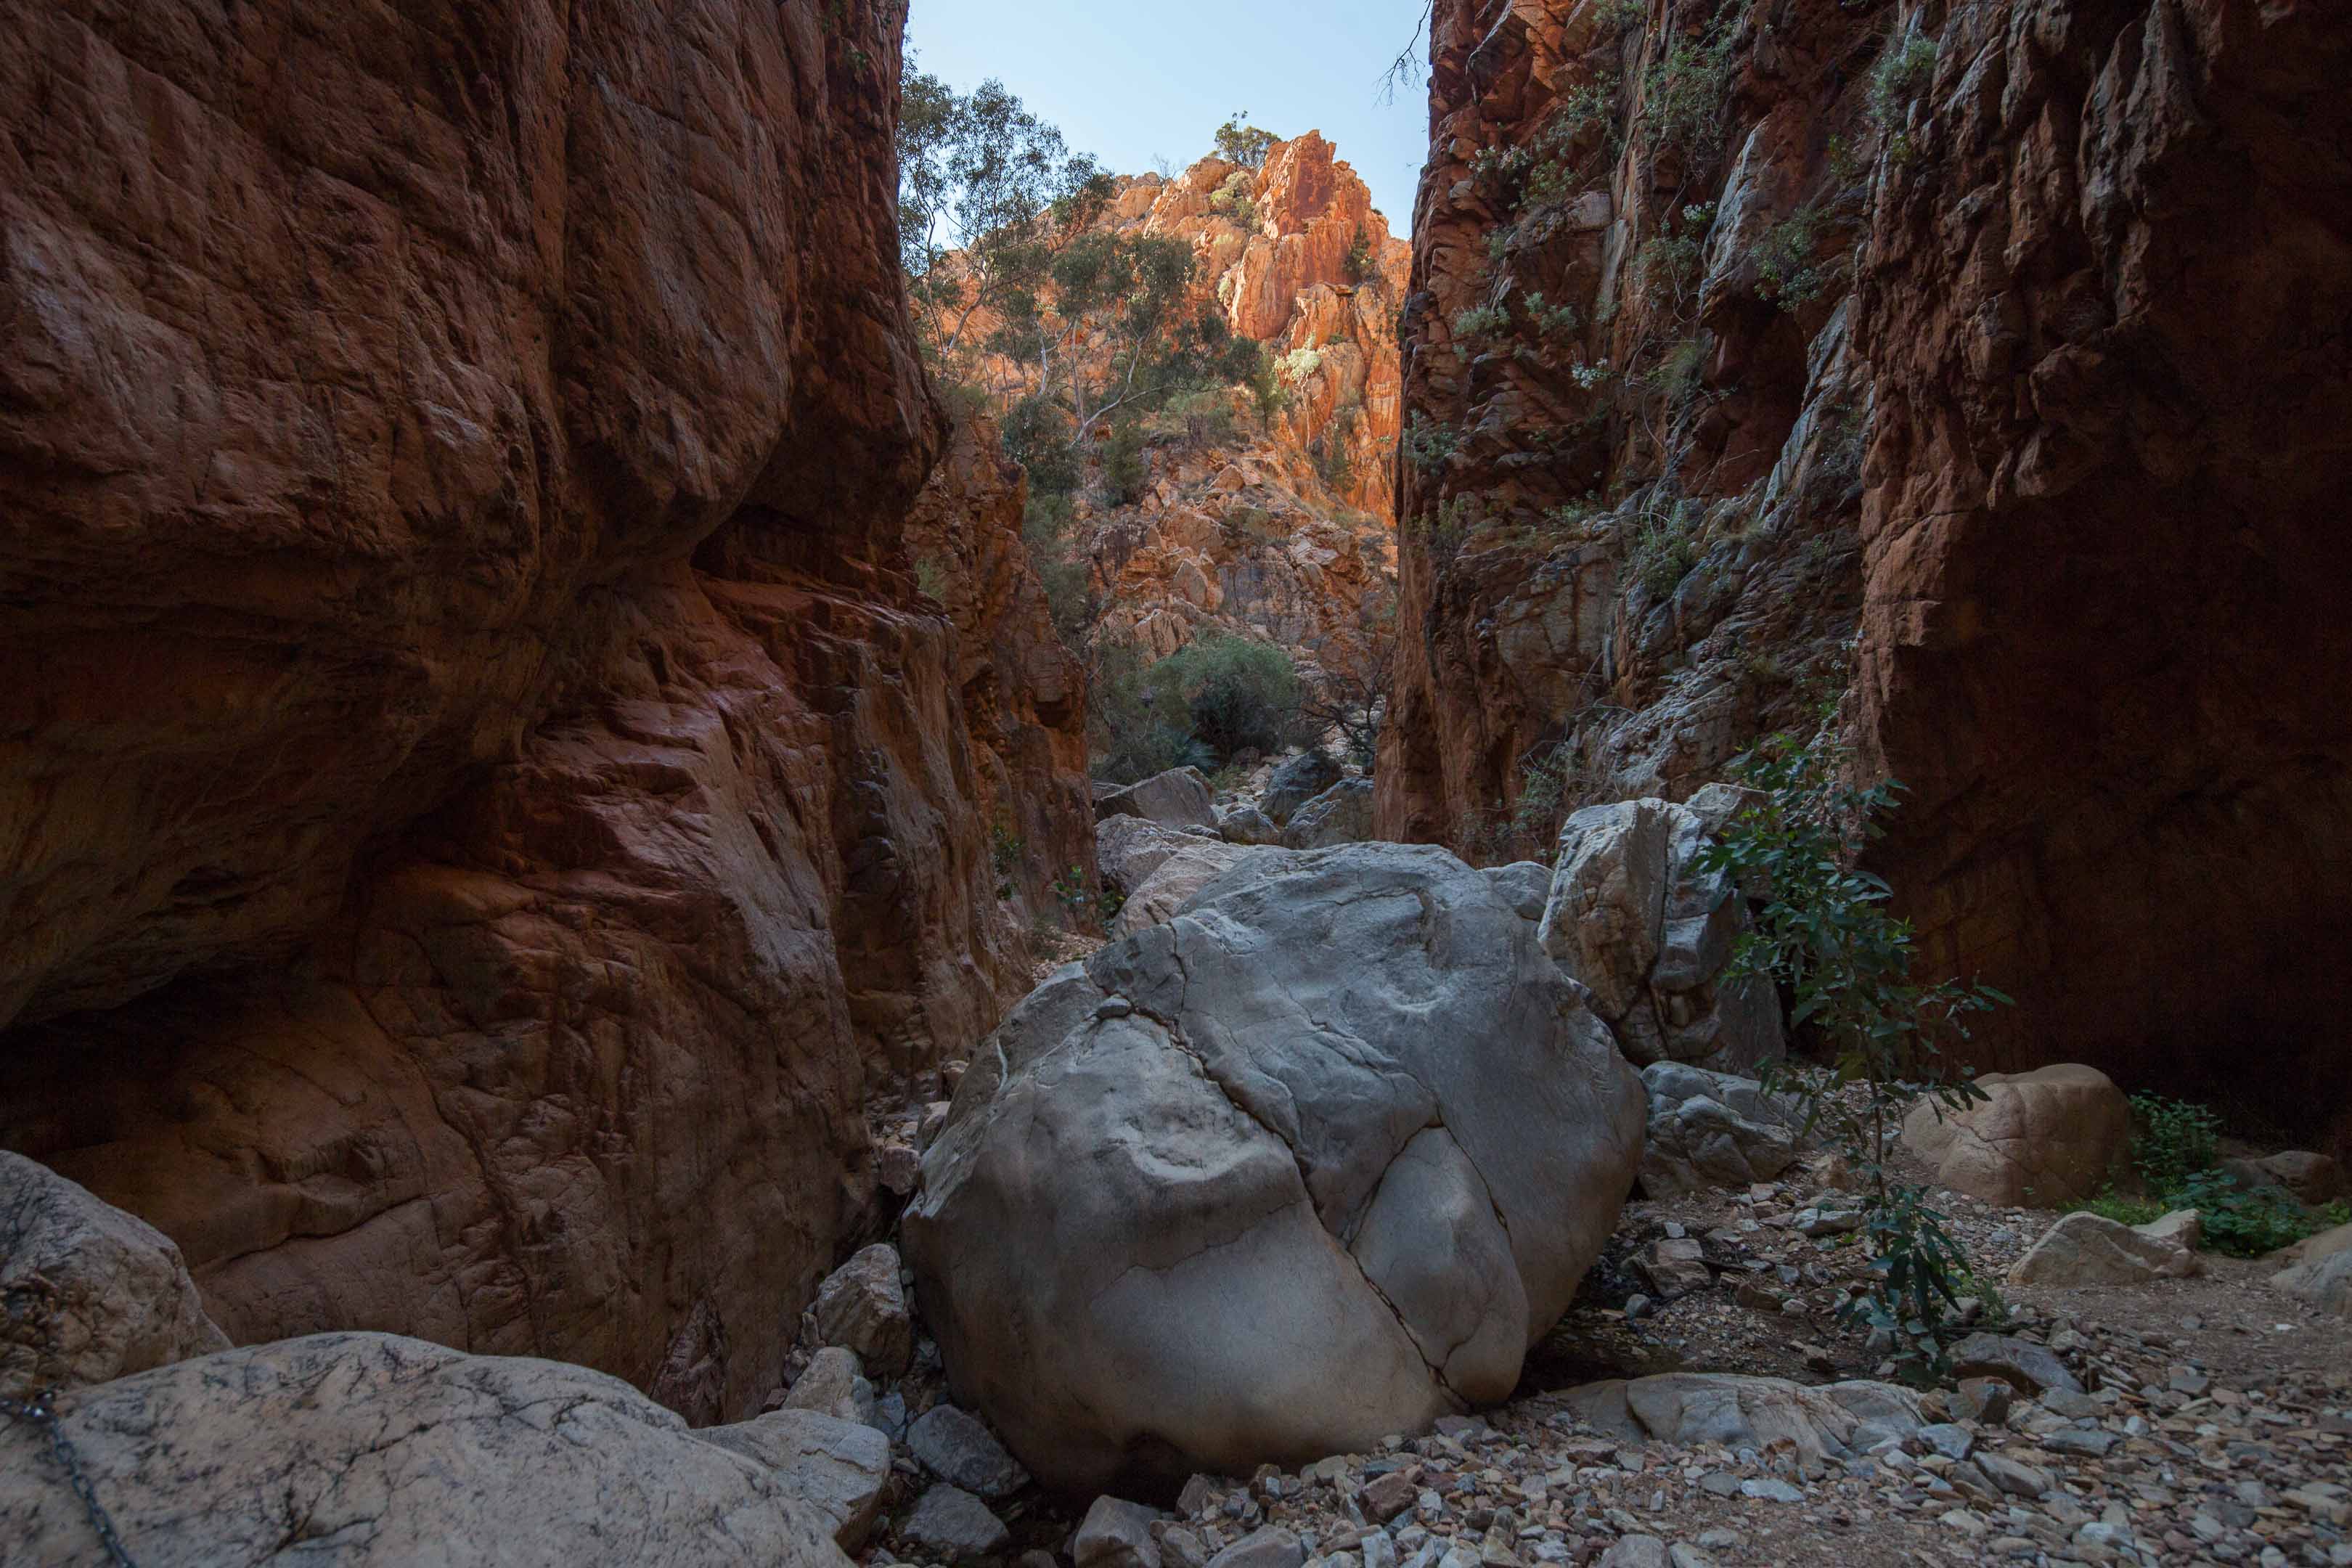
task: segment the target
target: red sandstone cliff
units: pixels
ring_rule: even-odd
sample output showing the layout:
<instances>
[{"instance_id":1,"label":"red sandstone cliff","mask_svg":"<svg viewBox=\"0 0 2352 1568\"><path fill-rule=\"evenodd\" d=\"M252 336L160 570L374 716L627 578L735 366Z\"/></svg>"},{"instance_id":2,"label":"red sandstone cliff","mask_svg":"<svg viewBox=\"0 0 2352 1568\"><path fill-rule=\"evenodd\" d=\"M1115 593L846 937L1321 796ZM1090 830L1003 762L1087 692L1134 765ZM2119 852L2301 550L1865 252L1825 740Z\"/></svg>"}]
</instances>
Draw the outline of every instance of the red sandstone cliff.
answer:
<instances>
[{"instance_id":1,"label":"red sandstone cliff","mask_svg":"<svg viewBox=\"0 0 2352 1568\"><path fill-rule=\"evenodd\" d=\"M1688 792L1765 731L1811 727L1830 700L1864 760L1913 787L1882 859L1939 966L1989 978L2021 998L1980 1042L1992 1060L2092 1059L2137 1082L2206 1080L2308 1123L2313 1079L2338 1080L2346 899L2336 875L2352 729L2331 695L2352 669L2352 647L2326 600L2352 561L2330 511L2352 383L2341 327L2352 282L2352 181L2336 157L2351 39L2308 5L1908 4L1438 0L1433 22L1433 155L1420 194L1406 329L1400 688L1379 775L1381 830L1502 854L1541 846L1560 812L1588 800Z\"/></svg>"},{"instance_id":2,"label":"red sandstone cliff","mask_svg":"<svg viewBox=\"0 0 2352 1568\"><path fill-rule=\"evenodd\" d=\"M891 137L902 5L451 4L310 13L0 2L0 1143L43 1159L174 1237L222 1323L241 1342L333 1326L398 1330L475 1350L553 1354L620 1373L699 1417L745 1412L776 1380L797 1306L866 1215L861 1105L984 1030L1026 973L990 868L988 801L1019 796L1043 840L1083 840L1079 692L1013 619L976 633L918 591L902 526L941 444L896 272ZM994 605L1029 593L1004 513L982 507L955 524Z\"/></svg>"}]
</instances>

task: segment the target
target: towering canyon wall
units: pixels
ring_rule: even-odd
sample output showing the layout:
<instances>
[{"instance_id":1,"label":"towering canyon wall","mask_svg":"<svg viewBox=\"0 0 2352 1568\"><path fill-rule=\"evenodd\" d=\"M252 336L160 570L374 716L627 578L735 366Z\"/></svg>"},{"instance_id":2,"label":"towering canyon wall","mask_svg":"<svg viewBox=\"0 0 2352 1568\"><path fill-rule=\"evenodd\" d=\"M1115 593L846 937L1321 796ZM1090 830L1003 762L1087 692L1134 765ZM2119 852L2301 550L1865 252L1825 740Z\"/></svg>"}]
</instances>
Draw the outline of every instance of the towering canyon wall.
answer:
<instances>
[{"instance_id":1,"label":"towering canyon wall","mask_svg":"<svg viewBox=\"0 0 2352 1568\"><path fill-rule=\"evenodd\" d=\"M2350 37L2308 5L1957 2L1919 5L1439 0L1433 21L1433 157L1421 191L1406 329L1400 689L1378 783L1383 833L1486 846L1585 800L1689 792L1765 732L1829 726L1912 791L1879 858L1938 970L1980 975L2020 997L1978 1041L1988 1062L2087 1058L2135 1081L2195 1087L2297 1121L2342 1111L2340 1043L2352 906L2341 872L2352 721L2328 696L2352 673L2352 643L2326 606L2352 557L2325 500L2347 477L2352 171L2338 154Z\"/></svg>"},{"instance_id":2,"label":"towering canyon wall","mask_svg":"<svg viewBox=\"0 0 2352 1568\"><path fill-rule=\"evenodd\" d=\"M775 1382L802 1299L868 1214L863 1104L976 1038L1026 975L989 865L988 789L1027 794L1055 834L1085 832L1073 674L985 647L917 588L903 530L942 444L896 272L891 138L903 5L893 0L237 8L0 3L0 1143L49 1163L178 1240L215 1314L240 1342L331 1327L398 1330L474 1350L552 1354L617 1372L699 1418L744 1412ZM968 552L1010 581L1026 570L1001 509L961 520ZM973 670L987 668L1018 722L967 711Z\"/></svg>"}]
</instances>

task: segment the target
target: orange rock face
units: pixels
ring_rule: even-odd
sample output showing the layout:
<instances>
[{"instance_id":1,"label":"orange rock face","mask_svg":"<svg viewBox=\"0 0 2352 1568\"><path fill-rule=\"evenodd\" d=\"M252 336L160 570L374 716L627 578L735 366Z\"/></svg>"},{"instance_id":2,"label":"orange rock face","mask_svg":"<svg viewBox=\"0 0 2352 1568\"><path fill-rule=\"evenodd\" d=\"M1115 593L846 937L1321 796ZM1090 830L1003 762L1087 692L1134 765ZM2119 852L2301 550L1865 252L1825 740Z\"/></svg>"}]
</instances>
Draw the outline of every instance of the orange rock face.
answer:
<instances>
[{"instance_id":1,"label":"orange rock face","mask_svg":"<svg viewBox=\"0 0 2352 1568\"><path fill-rule=\"evenodd\" d=\"M1623 13L1570 0L1493 8L1440 0L1433 22L1433 157L1421 189L1404 352L1408 460L1400 466L1401 682L1379 774L1381 831L1503 854L1541 848L1560 809L1636 794L1684 796L1765 732L1812 730L1825 702L1864 765L1910 786L1879 859L1939 972L1977 974L2019 997L1978 1034L1988 1066L2085 1060L2126 1084L2253 1100L2293 1125L2352 1133L2340 1063L2347 901L2331 866L2352 775L2352 727L2337 700L2352 649L2329 598L2352 560L2334 516L2352 377L2336 322L2352 300L2352 212L2341 167L2307 155L2341 130L2350 43L2309 7L1962 4L1933 8L1927 36L1832 3Z\"/></svg>"},{"instance_id":2,"label":"orange rock face","mask_svg":"<svg viewBox=\"0 0 2352 1568\"><path fill-rule=\"evenodd\" d=\"M0 1143L49 1163L175 1238L220 1322L240 1342L341 1326L582 1361L650 1384L697 1418L744 1413L776 1380L796 1309L868 1213L863 1104L978 1037L1026 974L989 864L989 790L1032 796L1047 838L1083 830L1083 787L1069 772L1078 693L1026 657L1017 618L978 639L918 591L904 521L940 447L896 278L890 132L903 6L635 4L418 5L301 17L281 5L213 13L4 2L0 58ZM1001 509L954 525L998 604L1026 595ZM1011 719L966 710L982 669L1016 695Z\"/></svg>"},{"instance_id":3,"label":"orange rock face","mask_svg":"<svg viewBox=\"0 0 2352 1568\"><path fill-rule=\"evenodd\" d=\"M1198 288L1214 298L1234 332L1263 342L1280 366L1288 405L1265 421L1239 393L1227 399L1225 429L1202 437L1174 418L1155 419L1147 429L1147 493L1132 507L1106 507L1082 496L1078 504L1097 590L1106 607L1100 632L1158 658L1174 651L1202 628L1215 626L1309 649L1363 637L1367 603L1386 604L1394 561L1390 518L1401 391L1394 323L1411 252L1371 205L1369 191L1328 140L1314 132L1275 145L1255 173L1211 157L1170 180L1151 174L1122 181L1098 223L1110 231L1184 240L1196 253ZM991 374L1010 384L1034 372L1010 361L990 361ZM1240 214L1218 195L1238 174L1250 208ZM985 336L984 313L966 335Z\"/></svg>"}]
</instances>

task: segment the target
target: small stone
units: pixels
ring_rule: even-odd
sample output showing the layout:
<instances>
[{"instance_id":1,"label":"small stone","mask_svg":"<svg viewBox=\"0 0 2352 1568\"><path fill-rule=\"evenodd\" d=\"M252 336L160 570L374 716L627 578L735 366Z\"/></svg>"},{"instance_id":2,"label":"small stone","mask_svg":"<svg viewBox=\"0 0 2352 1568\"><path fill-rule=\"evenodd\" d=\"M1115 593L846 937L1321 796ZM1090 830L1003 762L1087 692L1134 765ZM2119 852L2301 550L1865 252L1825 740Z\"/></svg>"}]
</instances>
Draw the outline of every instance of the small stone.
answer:
<instances>
[{"instance_id":1,"label":"small stone","mask_svg":"<svg viewBox=\"0 0 2352 1568\"><path fill-rule=\"evenodd\" d=\"M2053 1482L2048 1472L1987 1450L1976 1456L1975 1462L1982 1472L2001 1490L2014 1496L2038 1500L2050 1491Z\"/></svg>"},{"instance_id":2,"label":"small stone","mask_svg":"<svg viewBox=\"0 0 2352 1568\"><path fill-rule=\"evenodd\" d=\"M1804 1494L1788 1482L1774 1477L1743 1481L1740 1487L1741 1495L1751 1500L1769 1500L1784 1503L1798 1503L1804 1500Z\"/></svg>"},{"instance_id":3,"label":"small stone","mask_svg":"<svg viewBox=\"0 0 2352 1568\"><path fill-rule=\"evenodd\" d=\"M908 1197L920 1184L920 1155L911 1143L897 1141L881 1142L876 1149L876 1173L877 1183L884 1190L898 1197Z\"/></svg>"},{"instance_id":4,"label":"small stone","mask_svg":"<svg viewBox=\"0 0 2352 1568\"><path fill-rule=\"evenodd\" d=\"M1717 1568L1716 1559L1694 1544L1684 1542L1675 1542L1669 1547L1669 1562L1672 1568Z\"/></svg>"},{"instance_id":5,"label":"small stone","mask_svg":"<svg viewBox=\"0 0 2352 1568\"><path fill-rule=\"evenodd\" d=\"M1209 1568L1303 1568L1307 1556L1299 1537L1287 1529L1270 1525L1256 1530L1217 1553L1210 1562Z\"/></svg>"},{"instance_id":6,"label":"small stone","mask_svg":"<svg viewBox=\"0 0 2352 1568\"><path fill-rule=\"evenodd\" d=\"M1597 1568L1673 1568L1666 1543L1658 1538L1642 1534L1628 1534L1617 1541L1598 1560Z\"/></svg>"},{"instance_id":7,"label":"small stone","mask_svg":"<svg viewBox=\"0 0 2352 1568\"><path fill-rule=\"evenodd\" d=\"M1000 1553L1011 1540L1006 1528L977 1496L954 1486L942 1483L929 1488L896 1532L900 1541L951 1561L967 1562Z\"/></svg>"},{"instance_id":8,"label":"small stone","mask_svg":"<svg viewBox=\"0 0 2352 1568\"><path fill-rule=\"evenodd\" d=\"M1222 1494L1216 1482L1210 1477L1196 1473L1187 1479L1178 1496L1176 1511L1189 1518L1200 1517L1218 1506Z\"/></svg>"},{"instance_id":9,"label":"small stone","mask_svg":"<svg viewBox=\"0 0 2352 1568\"><path fill-rule=\"evenodd\" d=\"M1151 1526L1163 1516L1148 1506L1106 1495L1097 1499L1087 1511L1074 1538L1071 1550L1076 1568L1161 1568L1160 1544L1153 1537Z\"/></svg>"},{"instance_id":10,"label":"small stone","mask_svg":"<svg viewBox=\"0 0 2352 1568\"><path fill-rule=\"evenodd\" d=\"M980 1420L952 1405L935 1405L910 1426L908 1443L916 1458L928 1469L948 1481L985 1497L1005 1497L1027 1483L1029 1476Z\"/></svg>"},{"instance_id":11,"label":"small stone","mask_svg":"<svg viewBox=\"0 0 2352 1568\"><path fill-rule=\"evenodd\" d=\"M1651 1298L1644 1294L1635 1293L1628 1298L1623 1308L1623 1317L1628 1321L1633 1321L1649 1313L1652 1308Z\"/></svg>"},{"instance_id":12,"label":"small stone","mask_svg":"<svg viewBox=\"0 0 2352 1568\"><path fill-rule=\"evenodd\" d=\"M1377 1478L1364 1488L1360 1502L1367 1517L1383 1525L1415 1505L1417 1489L1416 1484L1407 1472L1394 1471Z\"/></svg>"},{"instance_id":13,"label":"small stone","mask_svg":"<svg viewBox=\"0 0 2352 1568\"><path fill-rule=\"evenodd\" d=\"M828 1347L819 1351L792 1385L783 1403L783 1408L814 1410L846 1420L872 1426L876 1407L871 1384L864 1377L857 1355L844 1347Z\"/></svg>"},{"instance_id":14,"label":"small stone","mask_svg":"<svg viewBox=\"0 0 2352 1568\"><path fill-rule=\"evenodd\" d=\"M2116 1434L2097 1429L2067 1428L2043 1436L2040 1440L2042 1447L2052 1451L2087 1457L2103 1458L2122 1439Z\"/></svg>"},{"instance_id":15,"label":"small stone","mask_svg":"<svg viewBox=\"0 0 2352 1568\"><path fill-rule=\"evenodd\" d=\"M945 1127L951 1107L950 1101L940 1100L926 1104L921 1114L918 1128L916 1142L918 1149L927 1150Z\"/></svg>"},{"instance_id":16,"label":"small stone","mask_svg":"<svg viewBox=\"0 0 2352 1568\"><path fill-rule=\"evenodd\" d=\"M1954 1424L1945 1423L1922 1426L1916 1435L1916 1438L1937 1453L1955 1461L1967 1459L1974 1449L1975 1442L1973 1436L1964 1428Z\"/></svg>"}]
</instances>

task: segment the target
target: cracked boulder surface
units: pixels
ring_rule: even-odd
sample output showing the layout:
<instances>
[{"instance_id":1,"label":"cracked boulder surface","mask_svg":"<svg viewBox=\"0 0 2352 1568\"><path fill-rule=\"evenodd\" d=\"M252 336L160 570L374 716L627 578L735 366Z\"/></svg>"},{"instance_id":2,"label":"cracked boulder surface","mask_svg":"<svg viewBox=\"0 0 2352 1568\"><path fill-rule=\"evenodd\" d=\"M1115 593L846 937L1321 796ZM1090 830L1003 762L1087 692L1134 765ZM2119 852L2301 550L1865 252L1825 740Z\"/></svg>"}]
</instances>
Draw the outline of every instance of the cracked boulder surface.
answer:
<instances>
[{"instance_id":1,"label":"cracked boulder surface","mask_svg":"<svg viewBox=\"0 0 2352 1568\"><path fill-rule=\"evenodd\" d=\"M300 1561L356 1568L428 1562L451 1565L626 1562L671 1568L757 1563L781 1568L846 1568L828 1520L767 1466L688 1431L681 1418L613 1378L576 1366L532 1359L475 1357L411 1339L363 1333L312 1336L219 1353L127 1377L62 1398L58 1422L131 1558L147 1568L226 1568ZM73 1568L109 1561L88 1515L34 1426L0 1422L0 1533L13 1560Z\"/></svg>"},{"instance_id":2,"label":"cracked boulder surface","mask_svg":"<svg viewBox=\"0 0 2352 1568\"><path fill-rule=\"evenodd\" d=\"M1532 864L1476 871L1435 847L1359 845L1245 863L1203 889L1176 915L1055 973L974 1054L902 1233L958 1398L984 1411L1040 1479L1069 1490L1168 1489L1192 1471L1233 1473L1376 1447L1381 1437L1510 1394L1526 1350L1566 1309L1629 1193L1641 1153L1644 1100L1637 1076L1536 938L1549 873Z\"/></svg>"}]
</instances>

